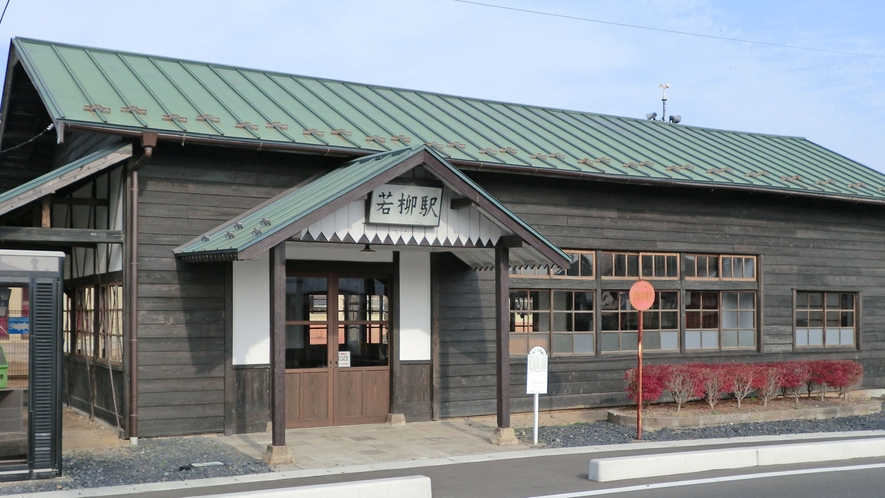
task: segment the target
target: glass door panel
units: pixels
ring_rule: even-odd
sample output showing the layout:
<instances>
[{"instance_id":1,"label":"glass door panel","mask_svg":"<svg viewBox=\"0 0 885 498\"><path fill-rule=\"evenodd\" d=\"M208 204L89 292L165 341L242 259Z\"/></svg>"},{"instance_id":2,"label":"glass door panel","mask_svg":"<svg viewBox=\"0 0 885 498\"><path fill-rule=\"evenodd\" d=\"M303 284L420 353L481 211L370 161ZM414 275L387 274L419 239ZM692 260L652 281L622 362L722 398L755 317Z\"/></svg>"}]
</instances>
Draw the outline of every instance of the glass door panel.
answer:
<instances>
[{"instance_id":1,"label":"glass door panel","mask_svg":"<svg viewBox=\"0 0 885 498\"><path fill-rule=\"evenodd\" d=\"M286 368L325 368L329 366L328 349L329 312L328 305L328 277L287 277L286 283Z\"/></svg>"},{"instance_id":2,"label":"glass door panel","mask_svg":"<svg viewBox=\"0 0 885 498\"><path fill-rule=\"evenodd\" d=\"M348 351L350 355L350 367L388 366L389 362L388 352L389 304L387 279L375 278L340 278L338 282L338 311L339 351Z\"/></svg>"}]
</instances>

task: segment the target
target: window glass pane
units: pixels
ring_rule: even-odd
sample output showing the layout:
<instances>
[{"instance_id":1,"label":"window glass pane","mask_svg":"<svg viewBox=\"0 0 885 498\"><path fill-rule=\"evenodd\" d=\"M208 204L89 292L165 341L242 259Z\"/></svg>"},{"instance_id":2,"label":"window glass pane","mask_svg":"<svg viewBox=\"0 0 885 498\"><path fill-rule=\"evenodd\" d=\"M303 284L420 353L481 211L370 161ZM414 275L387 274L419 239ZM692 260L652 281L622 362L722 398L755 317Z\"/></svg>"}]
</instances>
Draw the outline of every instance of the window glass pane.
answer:
<instances>
[{"instance_id":1,"label":"window glass pane","mask_svg":"<svg viewBox=\"0 0 885 498\"><path fill-rule=\"evenodd\" d=\"M286 321L327 321L327 279L318 277L287 277L286 282Z\"/></svg>"},{"instance_id":2,"label":"window glass pane","mask_svg":"<svg viewBox=\"0 0 885 498\"><path fill-rule=\"evenodd\" d=\"M533 332L550 332L550 313L531 313L533 324Z\"/></svg>"},{"instance_id":3,"label":"window glass pane","mask_svg":"<svg viewBox=\"0 0 885 498\"><path fill-rule=\"evenodd\" d=\"M549 351L549 334L532 334L529 337L528 351L535 347L544 347L545 351Z\"/></svg>"},{"instance_id":4,"label":"window glass pane","mask_svg":"<svg viewBox=\"0 0 885 498\"><path fill-rule=\"evenodd\" d=\"M853 329L844 328L840 330L840 345L854 345L854 339L855 335Z\"/></svg>"},{"instance_id":5,"label":"window glass pane","mask_svg":"<svg viewBox=\"0 0 885 498\"><path fill-rule=\"evenodd\" d=\"M625 313L621 313L621 330L638 330L638 312L627 312Z\"/></svg>"},{"instance_id":6,"label":"window glass pane","mask_svg":"<svg viewBox=\"0 0 885 498\"><path fill-rule=\"evenodd\" d=\"M665 331L660 333L661 341L661 350L678 350L678 332L674 331Z\"/></svg>"},{"instance_id":7,"label":"window glass pane","mask_svg":"<svg viewBox=\"0 0 885 498\"><path fill-rule=\"evenodd\" d=\"M837 327L840 325L841 313L837 311L827 311L826 314L826 327Z\"/></svg>"},{"instance_id":8,"label":"window glass pane","mask_svg":"<svg viewBox=\"0 0 885 498\"><path fill-rule=\"evenodd\" d=\"M574 331L586 331L588 332L593 331L593 322L591 313L576 313L574 316Z\"/></svg>"},{"instance_id":9,"label":"window glass pane","mask_svg":"<svg viewBox=\"0 0 885 498\"><path fill-rule=\"evenodd\" d=\"M719 257L715 256L711 256L709 259L709 263L708 267L709 269L707 276L711 278L718 278L719 274Z\"/></svg>"},{"instance_id":10,"label":"window glass pane","mask_svg":"<svg viewBox=\"0 0 885 498\"><path fill-rule=\"evenodd\" d=\"M819 328L809 328L808 331L808 342L810 346L823 346L823 330Z\"/></svg>"},{"instance_id":11,"label":"window glass pane","mask_svg":"<svg viewBox=\"0 0 885 498\"><path fill-rule=\"evenodd\" d=\"M678 277L679 271L678 261L678 257L674 255L669 255L671 256L667 256L667 277Z\"/></svg>"},{"instance_id":12,"label":"window glass pane","mask_svg":"<svg viewBox=\"0 0 885 498\"><path fill-rule=\"evenodd\" d=\"M643 313L643 326L645 330L652 329L660 329L660 323L659 319L660 313L656 311L647 311ZM637 331L638 329L638 323L637 325Z\"/></svg>"},{"instance_id":13,"label":"window glass pane","mask_svg":"<svg viewBox=\"0 0 885 498\"><path fill-rule=\"evenodd\" d=\"M693 312L687 311L685 315L686 317L686 326L685 324L686 329L699 329L701 326L701 316L700 312Z\"/></svg>"},{"instance_id":14,"label":"window glass pane","mask_svg":"<svg viewBox=\"0 0 885 498\"><path fill-rule=\"evenodd\" d=\"M751 347L755 345L755 331L752 329L741 329L739 332L739 347Z\"/></svg>"},{"instance_id":15,"label":"window glass pane","mask_svg":"<svg viewBox=\"0 0 885 498\"><path fill-rule=\"evenodd\" d=\"M643 334L643 348L651 350L659 350L661 345L661 341L660 332L648 332Z\"/></svg>"},{"instance_id":16,"label":"window glass pane","mask_svg":"<svg viewBox=\"0 0 885 498\"><path fill-rule=\"evenodd\" d=\"M707 291L702 293L702 309L709 310L714 310L719 308L719 292L711 292Z\"/></svg>"},{"instance_id":17,"label":"window glass pane","mask_svg":"<svg viewBox=\"0 0 885 498\"><path fill-rule=\"evenodd\" d=\"M736 330L723 330L721 336L722 334L722 348L734 348L738 346L738 335Z\"/></svg>"},{"instance_id":18,"label":"window glass pane","mask_svg":"<svg viewBox=\"0 0 885 498\"><path fill-rule=\"evenodd\" d=\"M701 335L700 331L686 331L686 349L700 349L701 345Z\"/></svg>"},{"instance_id":19,"label":"window glass pane","mask_svg":"<svg viewBox=\"0 0 885 498\"><path fill-rule=\"evenodd\" d=\"M687 301L686 305L686 309L701 309L701 293L697 291L686 292L686 297Z\"/></svg>"},{"instance_id":20,"label":"window glass pane","mask_svg":"<svg viewBox=\"0 0 885 498\"><path fill-rule=\"evenodd\" d=\"M840 325L844 327L854 327L854 312L841 312L841 321Z\"/></svg>"},{"instance_id":21,"label":"window glass pane","mask_svg":"<svg viewBox=\"0 0 885 498\"><path fill-rule=\"evenodd\" d=\"M553 332L562 332L571 331L570 322L571 315L564 313L553 313Z\"/></svg>"},{"instance_id":22,"label":"window glass pane","mask_svg":"<svg viewBox=\"0 0 885 498\"><path fill-rule=\"evenodd\" d=\"M696 276L696 256L687 254L684 257L684 264L685 268L684 269L686 277L692 277Z\"/></svg>"},{"instance_id":23,"label":"window glass pane","mask_svg":"<svg viewBox=\"0 0 885 498\"><path fill-rule=\"evenodd\" d=\"M628 254L627 257L627 276L635 277L639 275L639 260L638 255L634 254Z\"/></svg>"},{"instance_id":24,"label":"window glass pane","mask_svg":"<svg viewBox=\"0 0 885 498\"><path fill-rule=\"evenodd\" d=\"M580 256L580 271L582 276L593 276L593 258L592 254L588 253L582 253Z\"/></svg>"},{"instance_id":25,"label":"window glass pane","mask_svg":"<svg viewBox=\"0 0 885 498\"><path fill-rule=\"evenodd\" d=\"M738 309L738 292L722 292L722 309L734 310Z\"/></svg>"},{"instance_id":26,"label":"window glass pane","mask_svg":"<svg viewBox=\"0 0 885 498\"><path fill-rule=\"evenodd\" d=\"M673 310L678 310L678 292L671 292L659 292L660 304L660 309Z\"/></svg>"},{"instance_id":27,"label":"window glass pane","mask_svg":"<svg viewBox=\"0 0 885 498\"><path fill-rule=\"evenodd\" d=\"M722 257L722 278L733 278L732 264L733 258L729 257Z\"/></svg>"},{"instance_id":28,"label":"window glass pane","mask_svg":"<svg viewBox=\"0 0 885 498\"><path fill-rule=\"evenodd\" d=\"M601 293L601 310L617 310L619 306L619 293L616 291L605 291Z\"/></svg>"},{"instance_id":29,"label":"window glass pane","mask_svg":"<svg viewBox=\"0 0 885 498\"><path fill-rule=\"evenodd\" d=\"M532 309L539 310L550 310L550 292L546 291L535 292L533 291L531 295L533 305Z\"/></svg>"},{"instance_id":30,"label":"window glass pane","mask_svg":"<svg viewBox=\"0 0 885 498\"><path fill-rule=\"evenodd\" d=\"M750 328L754 327L754 312L750 311L741 311L739 314L738 327L743 328Z\"/></svg>"},{"instance_id":31,"label":"window glass pane","mask_svg":"<svg viewBox=\"0 0 885 498\"><path fill-rule=\"evenodd\" d=\"M738 328L738 313L733 311L722 311L722 328ZM706 323L705 324L706 327L713 326Z\"/></svg>"},{"instance_id":32,"label":"window glass pane","mask_svg":"<svg viewBox=\"0 0 885 498\"><path fill-rule=\"evenodd\" d=\"M573 352L573 339L571 334L553 334L553 353L569 353Z\"/></svg>"},{"instance_id":33,"label":"window glass pane","mask_svg":"<svg viewBox=\"0 0 885 498\"><path fill-rule=\"evenodd\" d=\"M647 277L654 277L654 266L653 259L657 259L651 255L642 255L642 276Z\"/></svg>"},{"instance_id":34,"label":"window glass pane","mask_svg":"<svg viewBox=\"0 0 885 498\"><path fill-rule=\"evenodd\" d=\"M796 317L796 327L808 327L808 317L807 312L798 312L797 310Z\"/></svg>"},{"instance_id":35,"label":"window glass pane","mask_svg":"<svg viewBox=\"0 0 885 498\"><path fill-rule=\"evenodd\" d=\"M853 310L855 306L854 303L855 299L854 294L846 293L841 295L842 309L849 310Z\"/></svg>"},{"instance_id":36,"label":"window glass pane","mask_svg":"<svg viewBox=\"0 0 885 498\"><path fill-rule=\"evenodd\" d=\"M743 258L735 257L737 258L731 258L733 261L733 272L734 278L744 278L743 267Z\"/></svg>"},{"instance_id":37,"label":"window glass pane","mask_svg":"<svg viewBox=\"0 0 885 498\"><path fill-rule=\"evenodd\" d=\"M755 278L755 258L746 258L744 262L744 274L745 278Z\"/></svg>"},{"instance_id":38,"label":"window glass pane","mask_svg":"<svg viewBox=\"0 0 885 498\"><path fill-rule=\"evenodd\" d=\"M718 311L703 311L702 314L702 328L718 328L719 326Z\"/></svg>"},{"instance_id":39,"label":"window glass pane","mask_svg":"<svg viewBox=\"0 0 885 498\"><path fill-rule=\"evenodd\" d=\"M836 293L826 293L826 307L832 309L838 309L840 306L840 294Z\"/></svg>"},{"instance_id":40,"label":"window glass pane","mask_svg":"<svg viewBox=\"0 0 885 498\"><path fill-rule=\"evenodd\" d=\"M797 308L807 309L808 305L808 292L796 292L796 302Z\"/></svg>"},{"instance_id":41,"label":"window glass pane","mask_svg":"<svg viewBox=\"0 0 885 498\"><path fill-rule=\"evenodd\" d=\"M708 277L708 261L708 257L704 256L698 256L697 271L697 277Z\"/></svg>"},{"instance_id":42,"label":"window glass pane","mask_svg":"<svg viewBox=\"0 0 885 498\"><path fill-rule=\"evenodd\" d=\"M823 293L808 293L809 305L810 308L816 308L820 309L823 305Z\"/></svg>"},{"instance_id":43,"label":"window glass pane","mask_svg":"<svg viewBox=\"0 0 885 498\"><path fill-rule=\"evenodd\" d=\"M809 327L823 327L823 313L819 311L810 311L809 314Z\"/></svg>"},{"instance_id":44,"label":"window glass pane","mask_svg":"<svg viewBox=\"0 0 885 498\"><path fill-rule=\"evenodd\" d=\"M617 276L625 276L627 272L626 254L615 254L614 259L615 259L614 270L614 274Z\"/></svg>"},{"instance_id":45,"label":"window glass pane","mask_svg":"<svg viewBox=\"0 0 885 498\"><path fill-rule=\"evenodd\" d=\"M574 353L594 353L594 334L574 334Z\"/></svg>"},{"instance_id":46,"label":"window glass pane","mask_svg":"<svg viewBox=\"0 0 885 498\"><path fill-rule=\"evenodd\" d=\"M796 346L808 346L808 329L796 329Z\"/></svg>"},{"instance_id":47,"label":"window glass pane","mask_svg":"<svg viewBox=\"0 0 885 498\"><path fill-rule=\"evenodd\" d=\"M572 294L569 292L557 291L553 291L553 310L572 310Z\"/></svg>"},{"instance_id":48,"label":"window glass pane","mask_svg":"<svg viewBox=\"0 0 885 498\"><path fill-rule=\"evenodd\" d=\"M616 333L602 333L601 336L601 345L602 351L617 351L620 349L619 340L619 335Z\"/></svg>"},{"instance_id":49,"label":"window glass pane","mask_svg":"<svg viewBox=\"0 0 885 498\"><path fill-rule=\"evenodd\" d=\"M703 330L701 334L702 336L702 349L717 349L719 346L719 335L718 330Z\"/></svg>"},{"instance_id":50,"label":"window glass pane","mask_svg":"<svg viewBox=\"0 0 885 498\"><path fill-rule=\"evenodd\" d=\"M634 351L638 349L638 333L633 332L621 333L621 350L626 351Z\"/></svg>"},{"instance_id":51,"label":"window glass pane","mask_svg":"<svg viewBox=\"0 0 885 498\"><path fill-rule=\"evenodd\" d=\"M617 313L603 313L601 319L602 319L601 330L606 331L615 331L619 330L619 321Z\"/></svg>"},{"instance_id":52,"label":"window glass pane","mask_svg":"<svg viewBox=\"0 0 885 498\"><path fill-rule=\"evenodd\" d=\"M678 312L674 311L669 312L661 312L661 320L660 318L661 325L661 329L674 329L678 328Z\"/></svg>"},{"instance_id":53,"label":"window glass pane","mask_svg":"<svg viewBox=\"0 0 885 498\"><path fill-rule=\"evenodd\" d=\"M752 292L741 292L739 295L740 303L739 308L747 310L753 310L755 302L755 294Z\"/></svg>"},{"instance_id":54,"label":"window glass pane","mask_svg":"<svg viewBox=\"0 0 885 498\"><path fill-rule=\"evenodd\" d=\"M581 311L593 311L593 292L574 292L574 309Z\"/></svg>"},{"instance_id":55,"label":"window glass pane","mask_svg":"<svg viewBox=\"0 0 885 498\"><path fill-rule=\"evenodd\" d=\"M654 272L655 276L666 276L666 255L654 255Z\"/></svg>"}]
</instances>

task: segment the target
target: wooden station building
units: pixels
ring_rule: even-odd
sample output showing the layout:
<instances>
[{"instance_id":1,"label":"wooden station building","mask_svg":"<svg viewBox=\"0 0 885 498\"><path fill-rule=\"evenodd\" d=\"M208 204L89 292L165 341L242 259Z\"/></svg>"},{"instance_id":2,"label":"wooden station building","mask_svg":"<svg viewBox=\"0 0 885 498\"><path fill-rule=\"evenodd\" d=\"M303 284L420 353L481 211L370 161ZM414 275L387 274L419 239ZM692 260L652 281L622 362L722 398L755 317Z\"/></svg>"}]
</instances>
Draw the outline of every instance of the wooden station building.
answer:
<instances>
[{"instance_id":1,"label":"wooden station building","mask_svg":"<svg viewBox=\"0 0 885 498\"><path fill-rule=\"evenodd\" d=\"M0 248L65 251L64 402L118 425L124 438L211 432L234 433L307 426L381 422L402 415L409 421L498 413L499 428L509 427L509 413L532 409L525 393L525 354L536 345L549 351L549 394L541 398L543 410L626 404L623 374L636 360L638 314L628 304L626 291L639 278L652 282L658 296L645 316L644 353L648 362L753 362L846 357L864 363L866 387L885 386L885 175L801 138L734 132L321 79L19 38L12 41L3 92L0 152Z\"/></svg>"}]
</instances>

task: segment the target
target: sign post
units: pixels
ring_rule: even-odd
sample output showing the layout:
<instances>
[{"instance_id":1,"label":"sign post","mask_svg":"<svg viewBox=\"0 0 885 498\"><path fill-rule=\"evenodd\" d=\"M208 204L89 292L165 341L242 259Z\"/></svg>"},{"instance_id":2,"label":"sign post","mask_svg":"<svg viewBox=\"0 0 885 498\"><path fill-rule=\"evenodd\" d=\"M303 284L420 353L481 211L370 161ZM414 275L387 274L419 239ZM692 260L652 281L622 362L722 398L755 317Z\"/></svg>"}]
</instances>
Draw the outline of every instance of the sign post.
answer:
<instances>
[{"instance_id":1,"label":"sign post","mask_svg":"<svg viewBox=\"0 0 885 498\"><path fill-rule=\"evenodd\" d=\"M547 394L548 355L543 347L534 347L529 353L527 357L527 379L526 394L534 394L534 423L533 444L537 446L538 440L538 423L539 401L539 394Z\"/></svg>"},{"instance_id":2,"label":"sign post","mask_svg":"<svg viewBox=\"0 0 885 498\"><path fill-rule=\"evenodd\" d=\"M655 291L652 285L648 281L640 280L633 284L629 293L629 299L631 304L638 312L638 343L637 390L637 440L642 440L642 417L643 385L642 381L643 373L642 351L643 331L643 312L651 307L655 299Z\"/></svg>"}]
</instances>

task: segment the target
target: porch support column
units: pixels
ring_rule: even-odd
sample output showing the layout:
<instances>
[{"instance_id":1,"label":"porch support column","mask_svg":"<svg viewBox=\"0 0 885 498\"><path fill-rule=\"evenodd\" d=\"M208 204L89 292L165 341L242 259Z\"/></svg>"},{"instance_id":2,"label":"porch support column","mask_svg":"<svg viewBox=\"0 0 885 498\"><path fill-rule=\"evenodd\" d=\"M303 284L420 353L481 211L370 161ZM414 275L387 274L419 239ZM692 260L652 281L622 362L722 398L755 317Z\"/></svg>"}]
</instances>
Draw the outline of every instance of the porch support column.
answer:
<instances>
[{"instance_id":1,"label":"porch support column","mask_svg":"<svg viewBox=\"0 0 885 498\"><path fill-rule=\"evenodd\" d=\"M497 406L497 427L494 434L491 438L492 443L502 445L519 444L512 427L510 427L510 380L509 335L509 253L508 244L500 243L495 248L495 284L496 306L496 348Z\"/></svg>"},{"instance_id":2,"label":"porch support column","mask_svg":"<svg viewBox=\"0 0 885 498\"><path fill-rule=\"evenodd\" d=\"M270 359L272 444L268 446L264 459L270 466L293 463L293 459L285 441L285 351L286 273L285 242L281 242L270 249L270 311L270 346L271 352Z\"/></svg>"}]
</instances>

